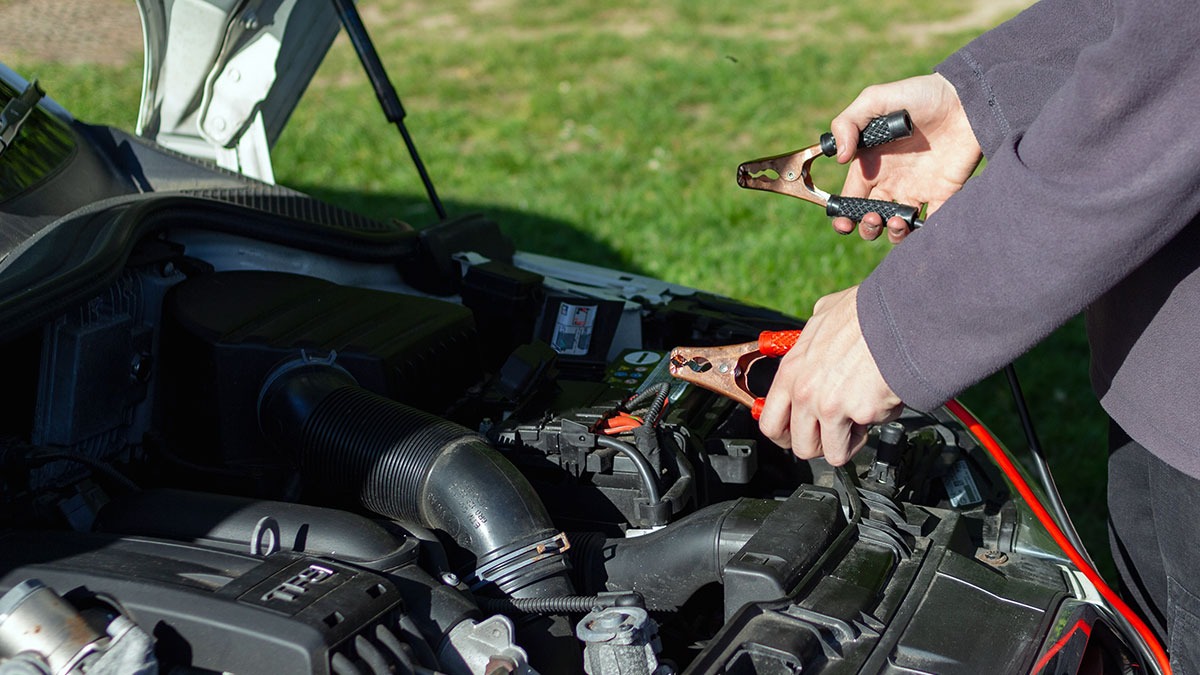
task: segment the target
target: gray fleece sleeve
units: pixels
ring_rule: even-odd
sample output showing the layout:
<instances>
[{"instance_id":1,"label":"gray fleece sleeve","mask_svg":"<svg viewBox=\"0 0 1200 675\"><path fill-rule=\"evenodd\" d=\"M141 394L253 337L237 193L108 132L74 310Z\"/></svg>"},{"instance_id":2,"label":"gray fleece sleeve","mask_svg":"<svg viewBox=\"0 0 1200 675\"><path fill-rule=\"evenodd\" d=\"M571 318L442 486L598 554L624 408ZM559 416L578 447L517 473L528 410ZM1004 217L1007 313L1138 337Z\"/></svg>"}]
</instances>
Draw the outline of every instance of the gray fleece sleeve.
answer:
<instances>
[{"instance_id":1,"label":"gray fleece sleeve","mask_svg":"<svg viewBox=\"0 0 1200 675\"><path fill-rule=\"evenodd\" d=\"M983 34L934 68L954 85L984 154L990 158L1003 139L1027 128L1049 98L1070 76L1081 51L1110 34L1113 26L1113 9L1111 0L1042 0L1007 22Z\"/></svg>"},{"instance_id":2,"label":"gray fleece sleeve","mask_svg":"<svg viewBox=\"0 0 1200 675\"><path fill-rule=\"evenodd\" d=\"M1014 130L996 142L987 167L891 253L862 284L858 297L858 316L866 341L886 381L905 402L917 408L932 408L1014 359L1127 275L1189 224L1200 210L1200 134L1195 133L1195 108L1200 89L1200 51L1194 48L1200 17L1190 0L1120 0L1115 4L1113 30L1100 41L1082 50L1068 78L1049 96L1025 130Z\"/></svg>"}]
</instances>

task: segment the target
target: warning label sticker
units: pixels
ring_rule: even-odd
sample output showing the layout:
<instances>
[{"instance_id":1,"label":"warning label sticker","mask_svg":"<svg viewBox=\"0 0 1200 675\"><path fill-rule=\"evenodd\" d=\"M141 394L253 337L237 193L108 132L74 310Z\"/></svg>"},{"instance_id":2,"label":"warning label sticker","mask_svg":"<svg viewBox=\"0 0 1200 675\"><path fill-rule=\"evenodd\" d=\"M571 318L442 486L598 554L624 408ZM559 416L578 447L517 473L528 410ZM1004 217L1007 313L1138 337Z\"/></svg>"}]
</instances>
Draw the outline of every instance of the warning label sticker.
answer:
<instances>
[{"instance_id":1,"label":"warning label sticker","mask_svg":"<svg viewBox=\"0 0 1200 675\"><path fill-rule=\"evenodd\" d=\"M981 502L982 498L971 473L969 467L965 461L960 459L954 463L949 474L942 478L951 505L956 507L973 505Z\"/></svg>"},{"instance_id":2,"label":"warning label sticker","mask_svg":"<svg viewBox=\"0 0 1200 675\"><path fill-rule=\"evenodd\" d=\"M563 302L560 306L551 341L553 348L560 354L578 356L586 355L590 347L595 319L598 309L598 305L574 305Z\"/></svg>"}]
</instances>

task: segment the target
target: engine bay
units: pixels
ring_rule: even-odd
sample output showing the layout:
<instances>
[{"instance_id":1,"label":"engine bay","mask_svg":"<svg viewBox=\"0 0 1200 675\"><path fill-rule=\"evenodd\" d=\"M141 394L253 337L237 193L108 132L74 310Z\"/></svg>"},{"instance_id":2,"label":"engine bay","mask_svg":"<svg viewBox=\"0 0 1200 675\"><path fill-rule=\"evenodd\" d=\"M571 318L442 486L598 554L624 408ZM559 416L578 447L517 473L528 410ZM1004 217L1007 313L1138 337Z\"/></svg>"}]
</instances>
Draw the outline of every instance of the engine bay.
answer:
<instances>
[{"instance_id":1,"label":"engine bay","mask_svg":"<svg viewBox=\"0 0 1200 675\"><path fill-rule=\"evenodd\" d=\"M4 515L0 538L0 591L17 591L31 613L47 589L20 585L35 579L77 609L95 636L79 646L80 659L101 657L123 643L111 625L128 616L153 642L139 652L162 673L598 673L998 672L1027 666L1042 644L1031 638L955 648L948 640L1003 624L1011 635L1043 636L1074 590L970 435L944 411L907 411L899 421L871 430L867 448L846 468L798 460L761 436L746 407L669 377L666 355L675 344L714 345L754 340L760 331L801 328L803 322L770 310L607 270L517 253L487 220L472 216L422 231L410 256L383 264L315 251L320 247L199 227L185 218L160 217L162 225L137 239L112 282L9 341L15 391L0 420ZM750 373L751 384L765 393L771 371Z\"/></svg>"}]
</instances>

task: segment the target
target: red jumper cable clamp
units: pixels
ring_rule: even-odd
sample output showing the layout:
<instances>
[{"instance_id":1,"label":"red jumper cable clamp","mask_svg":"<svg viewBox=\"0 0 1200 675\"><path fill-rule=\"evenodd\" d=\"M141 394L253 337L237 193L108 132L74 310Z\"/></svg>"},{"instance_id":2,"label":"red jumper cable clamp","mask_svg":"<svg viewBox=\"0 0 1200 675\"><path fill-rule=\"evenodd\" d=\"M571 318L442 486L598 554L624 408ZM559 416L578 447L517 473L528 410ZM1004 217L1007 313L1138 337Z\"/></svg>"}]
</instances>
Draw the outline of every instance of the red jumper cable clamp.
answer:
<instances>
[{"instance_id":1,"label":"red jumper cable clamp","mask_svg":"<svg viewBox=\"0 0 1200 675\"><path fill-rule=\"evenodd\" d=\"M761 333L757 341L731 345L711 347L677 347L670 352L669 372L677 378L725 396L750 408L754 420L759 418L766 399L752 395L748 387L747 376L752 365L761 359L781 357L791 349L801 334L800 330L774 332L766 331Z\"/></svg>"}]
</instances>

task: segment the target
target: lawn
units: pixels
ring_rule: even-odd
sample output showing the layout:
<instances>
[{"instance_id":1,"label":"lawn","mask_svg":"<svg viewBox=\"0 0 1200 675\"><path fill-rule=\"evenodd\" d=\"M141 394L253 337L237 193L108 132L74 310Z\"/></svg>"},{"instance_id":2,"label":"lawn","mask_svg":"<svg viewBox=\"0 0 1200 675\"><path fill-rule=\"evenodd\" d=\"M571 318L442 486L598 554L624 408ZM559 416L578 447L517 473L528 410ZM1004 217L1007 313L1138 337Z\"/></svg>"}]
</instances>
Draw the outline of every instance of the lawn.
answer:
<instances>
[{"instance_id":1,"label":"lawn","mask_svg":"<svg viewBox=\"0 0 1200 675\"><path fill-rule=\"evenodd\" d=\"M957 46L1020 9L1022 3L975 0L842 0L835 2L698 3L673 0L610 3L484 0L426 3L396 0L362 0L360 8L407 109L409 127L451 214L487 211L526 249L646 274L807 316L818 297L858 282L886 255L889 245L833 234L821 209L800 200L738 189L733 179L738 162L794 149L814 142L834 114L868 84L927 72ZM379 218L395 217L421 227L434 220L396 131L386 124L347 40L339 37L272 154L278 181ZM1093 554L1110 573L1104 525L1104 418L1086 382L1087 349L1080 320L1073 321L1017 363L1059 486ZM9 44L3 58L19 71L41 77L49 93L85 120L133 128L140 80L140 54L115 65L59 63ZM1014 449L1025 446L1001 378L993 377L963 397ZM818 182L836 192L841 174L831 163L817 173Z\"/></svg>"}]
</instances>

